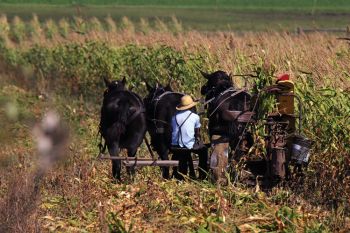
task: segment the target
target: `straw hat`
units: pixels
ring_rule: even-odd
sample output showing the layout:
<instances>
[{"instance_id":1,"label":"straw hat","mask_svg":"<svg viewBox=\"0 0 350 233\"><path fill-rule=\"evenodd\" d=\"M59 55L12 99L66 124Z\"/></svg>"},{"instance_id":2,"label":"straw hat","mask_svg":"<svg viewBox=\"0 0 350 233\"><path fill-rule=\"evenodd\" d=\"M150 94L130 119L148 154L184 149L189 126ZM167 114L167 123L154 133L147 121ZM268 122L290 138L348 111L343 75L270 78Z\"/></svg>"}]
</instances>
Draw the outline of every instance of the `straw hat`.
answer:
<instances>
[{"instance_id":1,"label":"straw hat","mask_svg":"<svg viewBox=\"0 0 350 233\"><path fill-rule=\"evenodd\" d=\"M186 110L191 108L195 106L198 102L193 101L192 97L188 95L184 95L181 99L181 103L175 108L178 110Z\"/></svg>"}]
</instances>

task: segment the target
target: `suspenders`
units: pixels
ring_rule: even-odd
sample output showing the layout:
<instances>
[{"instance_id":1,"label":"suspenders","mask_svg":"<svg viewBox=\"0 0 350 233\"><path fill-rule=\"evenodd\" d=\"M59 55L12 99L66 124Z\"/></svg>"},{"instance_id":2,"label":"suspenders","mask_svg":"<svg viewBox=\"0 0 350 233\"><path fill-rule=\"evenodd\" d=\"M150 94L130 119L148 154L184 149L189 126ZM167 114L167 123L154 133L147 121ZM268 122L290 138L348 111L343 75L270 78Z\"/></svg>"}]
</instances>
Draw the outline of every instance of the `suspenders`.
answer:
<instances>
[{"instance_id":1,"label":"suspenders","mask_svg":"<svg viewBox=\"0 0 350 233\"><path fill-rule=\"evenodd\" d=\"M181 141L184 147L186 147L184 143L183 142L181 128L191 115L192 113L191 111L190 113L186 118L181 124L181 125L179 124L177 120L176 115L175 116L175 121L179 129L177 130L179 130L178 133L178 139L177 142L179 147L180 145L180 138L181 136Z\"/></svg>"}]
</instances>

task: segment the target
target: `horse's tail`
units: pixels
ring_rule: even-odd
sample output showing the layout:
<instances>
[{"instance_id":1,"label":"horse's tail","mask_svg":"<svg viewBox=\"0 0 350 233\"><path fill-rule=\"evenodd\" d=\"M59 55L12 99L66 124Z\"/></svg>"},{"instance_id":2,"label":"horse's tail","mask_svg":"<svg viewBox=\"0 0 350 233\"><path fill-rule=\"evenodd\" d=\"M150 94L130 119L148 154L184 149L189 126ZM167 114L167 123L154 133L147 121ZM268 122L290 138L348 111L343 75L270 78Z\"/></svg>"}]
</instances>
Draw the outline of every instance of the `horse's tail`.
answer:
<instances>
[{"instance_id":1,"label":"horse's tail","mask_svg":"<svg viewBox=\"0 0 350 233\"><path fill-rule=\"evenodd\" d=\"M119 105L119 107L115 113L115 117L114 128L116 136L120 137L119 136L123 134L126 130L127 123L129 114L129 111L130 105L128 101L124 101L120 107Z\"/></svg>"}]
</instances>

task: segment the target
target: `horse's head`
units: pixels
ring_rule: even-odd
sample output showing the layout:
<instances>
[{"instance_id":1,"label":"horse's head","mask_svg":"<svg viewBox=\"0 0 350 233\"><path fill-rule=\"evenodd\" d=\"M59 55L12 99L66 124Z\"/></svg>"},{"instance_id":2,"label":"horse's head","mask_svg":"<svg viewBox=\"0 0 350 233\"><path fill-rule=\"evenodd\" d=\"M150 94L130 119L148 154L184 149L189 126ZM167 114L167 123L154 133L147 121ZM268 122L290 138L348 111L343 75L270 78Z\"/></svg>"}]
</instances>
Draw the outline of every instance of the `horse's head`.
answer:
<instances>
[{"instance_id":1,"label":"horse's head","mask_svg":"<svg viewBox=\"0 0 350 233\"><path fill-rule=\"evenodd\" d=\"M104 81L107 89L105 90L105 94L108 93L116 91L121 91L126 89L125 87L126 81L125 77L120 81L117 80L111 81L105 77L104 76Z\"/></svg>"},{"instance_id":2,"label":"horse's head","mask_svg":"<svg viewBox=\"0 0 350 233\"><path fill-rule=\"evenodd\" d=\"M201 93L202 95L206 95L211 91L219 87L226 88L226 89L234 86L233 85L231 78L226 72L219 70L220 71L216 71L210 74L201 71L201 73L206 80L207 78L207 80L206 84L203 85L201 89Z\"/></svg>"}]
</instances>

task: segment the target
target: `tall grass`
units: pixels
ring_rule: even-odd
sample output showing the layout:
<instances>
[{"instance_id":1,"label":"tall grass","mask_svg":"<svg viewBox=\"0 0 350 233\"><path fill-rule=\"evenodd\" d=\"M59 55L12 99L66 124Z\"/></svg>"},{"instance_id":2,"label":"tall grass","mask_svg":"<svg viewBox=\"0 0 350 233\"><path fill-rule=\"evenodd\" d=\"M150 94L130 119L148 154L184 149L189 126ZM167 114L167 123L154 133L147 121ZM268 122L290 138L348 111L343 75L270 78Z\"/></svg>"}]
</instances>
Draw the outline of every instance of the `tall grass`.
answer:
<instances>
[{"instance_id":1,"label":"tall grass","mask_svg":"<svg viewBox=\"0 0 350 233\"><path fill-rule=\"evenodd\" d=\"M10 31L9 35L12 40L17 43L21 43L26 37L26 26L24 22L17 16L15 16L11 24Z\"/></svg>"},{"instance_id":2,"label":"tall grass","mask_svg":"<svg viewBox=\"0 0 350 233\"><path fill-rule=\"evenodd\" d=\"M1 15L0 18L0 39L4 42L2 43L6 44L8 47L10 43L9 34L10 30L10 26L7 19L6 15Z\"/></svg>"},{"instance_id":3,"label":"tall grass","mask_svg":"<svg viewBox=\"0 0 350 233\"><path fill-rule=\"evenodd\" d=\"M105 21L106 21L108 32L113 32L111 33L117 32L117 26L115 21L109 16L107 17L106 17Z\"/></svg>"},{"instance_id":4,"label":"tall grass","mask_svg":"<svg viewBox=\"0 0 350 233\"><path fill-rule=\"evenodd\" d=\"M41 41L42 37L43 30L42 27L41 22L40 24L38 16L34 14L30 22L29 23L29 36L33 41L37 42L37 43Z\"/></svg>"},{"instance_id":5,"label":"tall grass","mask_svg":"<svg viewBox=\"0 0 350 233\"><path fill-rule=\"evenodd\" d=\"M70 31L70 25L67 21L66 19L62 18L61 21L60 19L58 23L59 27L59 34L64 38L66 38L68 35Z\"/></svg>"}]
</instances>

